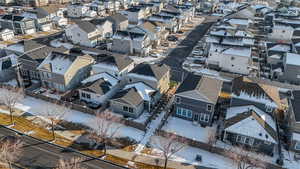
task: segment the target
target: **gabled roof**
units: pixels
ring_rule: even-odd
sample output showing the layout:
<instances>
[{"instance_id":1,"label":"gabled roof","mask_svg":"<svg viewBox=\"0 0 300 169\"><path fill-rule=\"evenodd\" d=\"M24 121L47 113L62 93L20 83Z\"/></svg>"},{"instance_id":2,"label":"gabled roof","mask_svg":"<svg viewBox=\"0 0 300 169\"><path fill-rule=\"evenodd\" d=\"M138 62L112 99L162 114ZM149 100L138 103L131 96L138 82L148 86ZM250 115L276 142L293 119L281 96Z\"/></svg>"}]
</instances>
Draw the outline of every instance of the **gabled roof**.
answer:
<instances>
[{"instance_id":1,"label":"gabled roof","mask_svg":"<svg viewBox=\"0 0 300 169\"><path fill-rule=\"evenodd\" d=\"M156 90L152 88L152 87L148 85L143 82L135 82L137 83L132 83L125 86L123 90L126 90L131 88L135 88L140 95L143 99L145 101L151 102L153 94L157 93L156 92Z\"/></svg>"},{"instance_id":2,"label":"gabled roof","mask_svg":"<svg viewBox=\"0 0 300 169\"><path fill-rule=\"evenodd\" d=\"M107 73L101 73L89 77L83 81L82 82L83 86L79 89L86 91L101 95L103 95L107 93L110 89L118 83L118 79L115 78L111 75Z\"/></svg>"},{"instance_id":3,"label":"gabled roof","mask_svg":"<svg viewBox=\"0 0 300 169\"><path fill-rule=\"evenodd\" d=\"M48 12L49 11L44 10L44 8L36 8L35 12L36 10L36 14L37 18L44 18L50 15Z\"/></svg>"},{"instance_id":4,"label":"gabled roof","mask_svg":"<svg viewBox=\"0 0 300 169\"><path fill-rule=\"evenodd\" d=\"M210 77L206 76L202 76L191 74L190 73L179 87L176 92L176 96L177 95L184 97L187 97L193 99L195 99L211 103L216 104L218 99L219 94L221 91L222 86L223 82L220 80Z\"/></svg>"},{"instance_id":5,"label":"gabled roof","mask_svg":"<svg viewBox=\"0 0 300 169\"><path fill-rule=\"evenodd\" d=\"M19 57L22 59L34 61L36 61L40 63L52 52L54 51L63 53L69 50L63 47L57 48L55 48L47 46L42 46L44 47L37 48L32 50L28 52L26 52L22 55Z\"/></svg>"},{"instance_id":6,"label":"gabled roof","mask_svg":"<svg viewBox=\"0 0 300 169\"><path fill-rule=\"evenodd\" d=\"M248 105L250 106L243 106L231 107L227 110L226 114L225 123L224 127L226 131L228 131L239 134L266 141L272 142L273 143L277 143L278 138L277 134L277 130L275 121L272 116L271 116L258 108L252 105Z\"/></svg>"},{"instance_id":7,"label":"gabled roof","mask_svg":"<svg viewBox=\"0 0 300 169\"><path fill-rule=\"evenodd\" d=\"M242 77L235 78L232 82L232 97L237 98L244 100L247 100L265 104L268 106L274 107L278 107L278 106L274 100L269 95L258 83L254 82L247 78L240 76Z\"/></svg>"},{"instance_id":8,"label":"gabled roof","mask_svg":"<svg viewBox=\"0 0 300 169\"><path fill-rule=\"evenodd\" d=\"M120 91L110 99L116 102L121 102L119 103L125 104L136 107L145 101L143 99L141 96L138 92L136 88L128 88L130 89Z\"/></svg>"},{"instance_id":9,"label":"gabled roof","mask_svg":"<svg viewBox=\"0 0 300 169\"><path fill-rule=\"evenodd\" d=\"M159 81L162 77L168 73L170 69L167 65L163 64L140 64L134 68L130 73L138 74L140 75L153 77Z\"/></svg>"},{"instance_id":10,"label":"gabled roof","mask_svg":"<svg viewBox=\"0 0 300 169\"><path fill-rule=\"evenodd\" d=\"M125 16L119 13L117 13L113 15L107 17L107 19L117 24L118 26L118 24L127 20L129 19Z\"/></svg>"},{"instance_id":11,"label":"gabled roof","mask_svg":"<svg viewBox=\"0 0 300 169\"><path fill-rule=\"evenodd\" d=\"M95 25L88 21L80 20L75 20L76 25L80 28L87 33L89 33L93 32L97 30L97 27Z\"/></svg>"},{"instance_id":12,"label":"gabled roof","mask_svg":"<svg viewBox=\"0 0 300 169\"><path fill-rule=\"evenodd\" d=\"M119 71L121 71L128 66L134 62L133 60L128 57L112 55L110 56L105 57L102 59L98 60L98 63L102 63L115 66L117 67Z\"/></svg>"}]
</instances>

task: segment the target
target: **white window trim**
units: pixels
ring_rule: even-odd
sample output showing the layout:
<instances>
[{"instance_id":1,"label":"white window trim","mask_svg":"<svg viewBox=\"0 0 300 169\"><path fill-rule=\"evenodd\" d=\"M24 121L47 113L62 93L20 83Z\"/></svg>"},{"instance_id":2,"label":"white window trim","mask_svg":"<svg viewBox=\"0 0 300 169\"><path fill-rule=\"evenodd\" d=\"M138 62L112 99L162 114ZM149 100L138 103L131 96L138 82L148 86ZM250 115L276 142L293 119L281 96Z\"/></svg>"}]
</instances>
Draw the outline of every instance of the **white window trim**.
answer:
<instances>
[{"instance_id":1,"label":"white window trim","mask_svg":"<svg viewBox=\"0 0 300 169\"><path fill-rule=\"evenodd\" d=\"M300 142L296 142L294 148L296 150L300 150ZM297 148L298 145L299 148Z\"/></svg>"},{"instance_id":2,"label":"white window trim","mask_svg":"<svg viewBox=\"0 0 300 169\"><path fill-rule=\"evenodd\" d=\"M213 110L213 106L211 104L207 104L206 110L210 112L214 111ZM211 107L211 109L209 111L209 107Z\"/></svg>"},{"instance_id":3,"label":"white window trim","mask_svg":"<svg viewBox=\"0 0 300 169\"><path fill-rule=\"evenodd\" d=\"M176 103L179 104L181 103L181 98L177 96L175 98Z\"/></svg>"}]
</instances>

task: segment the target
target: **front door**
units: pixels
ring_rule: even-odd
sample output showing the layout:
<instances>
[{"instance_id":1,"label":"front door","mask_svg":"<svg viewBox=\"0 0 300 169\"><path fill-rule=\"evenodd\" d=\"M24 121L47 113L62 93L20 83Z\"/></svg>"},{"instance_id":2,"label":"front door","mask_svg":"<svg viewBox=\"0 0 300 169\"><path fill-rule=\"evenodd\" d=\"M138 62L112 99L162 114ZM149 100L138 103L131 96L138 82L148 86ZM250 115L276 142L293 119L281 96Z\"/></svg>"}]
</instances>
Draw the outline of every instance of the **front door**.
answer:
<instances>
[{"instance_id":1,"label":"front door","mask_svg":"<svg viewBox=\"0 0 300 169\"><path fill-rule=\"evenodd\" d=\"M197 123L199 119L199 115L198 114L194 114L194 116L193 121L197 121Z\"/></svg>"}]
</instances>

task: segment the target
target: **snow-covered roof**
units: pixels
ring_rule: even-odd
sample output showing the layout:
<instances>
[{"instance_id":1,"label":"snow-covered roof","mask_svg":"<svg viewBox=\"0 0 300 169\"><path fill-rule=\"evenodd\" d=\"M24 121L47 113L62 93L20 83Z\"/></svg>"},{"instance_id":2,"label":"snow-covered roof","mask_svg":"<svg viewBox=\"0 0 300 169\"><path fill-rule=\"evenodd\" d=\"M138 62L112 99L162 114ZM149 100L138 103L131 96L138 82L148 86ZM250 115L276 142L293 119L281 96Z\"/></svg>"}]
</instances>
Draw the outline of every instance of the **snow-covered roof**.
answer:
<instances>
[{"instance_id":1,"label":"snow-covered roof","mask_svg":"<svg viewBox=\"0 0 300 169\"><path fill-rule=\"evenodd\" d=\"M252 105L248 105L250 106L244 106L232 107L228 109L226 114L226 118L225 118L227 122L232 119L236 120L234 124L228 126L225 130L228 131L239 134L247 136L261 140L268 141L273 143L277 143L276 126L276 124L273 118L268 114L263 111ZM245 113L249 112L252 111L248 116ZM263 120L263 124L258 121ZM254 114L252 113L255 112ZM240 116L242 117L237 117Z\"/></svg>"},{"instance_id":2,"label":"snow-covered roof","mask_svg":"<svg viewBox=\"0 0 300 169\"><path fill-rule=\"evenodd\" d=\"M89 77L81 82L83 84L90 83L88 82L93 82L100 79L103 79L108 82L113 86L117 84L118 83L118 79L115 78L111 75L105 72L104 73L96 74Z\"/></svg>"},{"instance_id":3,"label":"snow-covered roof","mask_svg":"<svg viewBox=\"0 0 300 169\"><path fill-rule=\"evenodd\" d=\"M228 21L230 24L237 25L243 25L248 26L249 24L250 22L251 24L251 20L247 19L239 19L231 18L233 19L229 19Z\"/></svg>"},{"instance_id":4,"label":"snow-covered roof","mask_svg":"<svg viewBox=\"0 0 300 169\"><path fill-rule=\"evenodd\" d=\"M10 55L3 57L0 58L0 71L4 69L6 69L13 66L17 64L17 56L14 54L10 54Z\"/></svg>"},{"instance_id":5,"label":"snow-covered roof","mask_svg":"<svg viewBox=\"0 0 300 169\"><path fill-rule=\"evenodd\" d=\"M147 101L151 101L151 94L156 91L156 90L142 82L139 82L135 83L129 84L124 87L124 90L126 90L131 88L135 88L140 95L143 99L143 100Z\"/></svg>"},{"instance_id":6,"label":"snow-covered roof","mask_svg":"<svg viewBox=\"0 0 300 169\"><path fill-rule=\"evenodd\" d=\"M251 57L251 48L246 48L248 47L242 48L233 47L228 49L227 49L223 52L224 54L233 55L243 56L247 57Z\"/></svg>"},{"instance_id":7,"label":"snow-covered roof","mask_svg":"<svg viewBox=\"0 0 300 169\"><path fill-rule=\"evenodd\" d=\"M268 49L269 50L278 51L282 51L286 52L290 51L290 45L280 44L278 44Z\"/></svg>"},{"instance_id":8,"label":"snow-covered roof","mask_svg":"<svg viewBox=\"0 0 300 169\"><path fill-rule=\"evenodd\" d=\"M293 65L295 65L300 66L300 55L299 54L291 53L287 53L286 56L286 64Z\"/></svg>"},{"instance_id":9,"label":"snow-covered roof","mask_svg":"<svg viewBox=\"0 0 300 169\"><path fill-rule=\"evenodd\" d=\"M241 91L239 95L240 96L233 94L232 95L233 98L237 98L245 100L253 101L258 103L262 103L266 105L266 106L270 106L271 107L276 108L278 107L275 102L274 102L267 97L266 95L262 95L258 96L250 95L248 93Z\"/></svg>"}]
</instances>

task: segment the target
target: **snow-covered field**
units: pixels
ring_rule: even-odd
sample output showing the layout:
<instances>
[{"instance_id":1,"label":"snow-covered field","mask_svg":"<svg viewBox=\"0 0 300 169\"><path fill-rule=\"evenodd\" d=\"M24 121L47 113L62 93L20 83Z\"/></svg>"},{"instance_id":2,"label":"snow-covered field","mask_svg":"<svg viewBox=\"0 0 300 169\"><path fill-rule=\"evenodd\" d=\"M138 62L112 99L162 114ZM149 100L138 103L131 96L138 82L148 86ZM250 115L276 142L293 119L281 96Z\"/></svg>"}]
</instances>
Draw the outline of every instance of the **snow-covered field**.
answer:
<instances>
[{"instance_id":1,"label":"snow-covered field","mask_svg":"<svg viewBox=\"0 0 300 169\"><path fill-rule=\"evenodd\" d=\"M41 100L30 97L25 97L23 100L16 105L16 108L32 114L35 115L43 117L45 114L43 113L45 108L47 104L52 104ZM61 119L71 122L83 124L92 128L94 127L93 122L95 118L95 116L91 115L81 112L73 110L71 110L71 111L64 115ZM142 140L143 137L145 133L143 131L130 127L126 126L122 124L116 124L120 128L117 133L116 137L129 137L138 141Z\"/></svg>"},{"instance_id":2,"label":"snow-covered field","mask_svg":"<svg viewBox=\"0 0 300 169\"><path fill-rule=\"evenodd\" d=\"M163 126L162 130L169 132L176 133L176 134L187 138L206 143L208 140L210 132L211 133L215 133L216 129L216 126L208 127L204 128L197 124L197 125L189 121L175 117L171 117L167 120L169 121Z\"/></svg>"}]
</instances>

